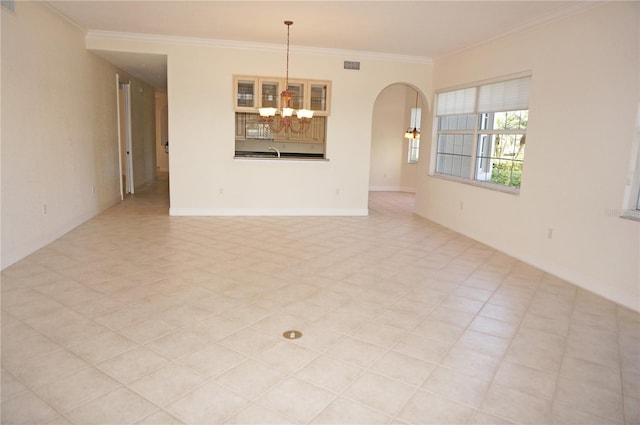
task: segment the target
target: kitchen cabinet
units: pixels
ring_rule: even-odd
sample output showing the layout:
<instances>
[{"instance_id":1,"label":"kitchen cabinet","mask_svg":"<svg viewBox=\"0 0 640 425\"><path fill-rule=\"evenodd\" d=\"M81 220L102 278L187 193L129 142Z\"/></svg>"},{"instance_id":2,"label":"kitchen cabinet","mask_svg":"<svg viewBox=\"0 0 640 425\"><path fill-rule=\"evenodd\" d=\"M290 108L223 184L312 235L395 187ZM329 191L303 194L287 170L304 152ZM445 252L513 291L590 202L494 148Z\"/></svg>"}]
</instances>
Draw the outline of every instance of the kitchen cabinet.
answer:
<instances>
[{"instance_id":1,"label":"kitchen cabinet","mask_svg":"<svg viewBox=\"0 0 640 425\"><path fill-rule=\"evenodd\" d=\"M315 111L314 114L323 115L329 115L330 84L328 82L316 81L309 81L309 109Z\"/></svg>"},{"instance_id":2,"label":"kitchen cabinet","mask_svg":"<svg viewBox=\"0 0 640 425\"><path fill-rule=\"evenodd\" d=\"M272 107L278 109L280 108L280 96L282 84L278 79L259 78L260 106L257 106L256 109L259 107Z\"/></svg>"},{"instance_id":3,"label":"kitchen cabinet","mask_svg":"<svg viewBox=\"0 0 640 425\"><path fill-rule=\"evenodd\" d=\"M238 78L234 80L234 105L236 111L246 111L246 112L255 110L258 106L257 97L257 80L250 78Z\"/></svg>"},{"instance_id":4,"label":"kitchen cabinet","mask_svg":"<svg viewBox=\"0 0 640 425\"><path fill-rule=\"evenodd\" d=\"M278 133L271 133L272 139L279 142L302 143L324 143L326 136L326 117L320 116L314 116L305 126L303 131L299 132L295 132L288 129L284 129Z\"/></svg>"},{"instance_id":5,"label":"kitchen cabinet","mask_svg":"<svg viewBox=\"0 0 640 425\"><path fill-rule=\"evenodd\" d=\"M251 76L234 76L234 111L239 112L253 112L257 113L259 108L264 107L282 108L280 95L284 88L285 82L284 78ZM314 111L314 116L328 116L330 112L331 81L320 80L289 79L287 90L293 95L290 106L294 109L309 109Z\"/></svg>"},{"instance_id":6,"label":"kitchen cabinet","mask_svg":"<svg viewBox=\"0 0 640 425\"><path fill-rule=\"evenodd\" d=\"M284 129L277 133L272 132L267 124L261 121L259 115L255 113L236 113L235 140L271 140L279 142L302 143L324 143L326 138L326 123L327 117L320 116L312 118L304 127L304 131L298 132L294 132L289 129Z\"/></svg>"}]
</instances>

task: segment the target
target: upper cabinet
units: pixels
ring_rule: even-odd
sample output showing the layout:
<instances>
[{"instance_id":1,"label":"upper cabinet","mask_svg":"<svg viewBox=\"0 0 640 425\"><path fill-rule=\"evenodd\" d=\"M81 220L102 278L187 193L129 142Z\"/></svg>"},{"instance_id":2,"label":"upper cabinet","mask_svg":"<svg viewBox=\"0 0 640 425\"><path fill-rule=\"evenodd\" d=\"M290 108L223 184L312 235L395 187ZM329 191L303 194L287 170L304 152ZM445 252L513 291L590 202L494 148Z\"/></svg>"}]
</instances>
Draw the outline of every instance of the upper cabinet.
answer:
<instances>
[{"instance_id":1,"label":"upper cabinet","mask_svg":"<svg viewBox=\"0 0 640 425\"><path fill-rule=\"evenodd\" d=\"M329 82L315 81L310 81L309 84L309 109L316 111L320 116L322 112L329 114L330 84Z\"/></svg>"},{"instance_id":2,"label":"upper cabinet","mask_svg":"<svg viewBox=\"0 0 640 425\"><path fill-rule=\"evenodd\" d=\"M279 80L275 79L270 79L260 78L259 80L260 104L255 107L256 109L260 107L272 107L278 109L280 108L280 94L282 85Z\"/></svg>"},{"instance_id":3,"label":"upper cabinet","mask_svg":"<svg viewBox=\"0 0 640 425\"><path fill-rule=\"evenodd\" d=\"M296 110L301 109L311 109L306 105L309 103L306 95L306 91L305 89L307 85L304 81L294 80L289 80L287 90L292 96L290 107Z\"/></svg>"},{"instance_id":4,"label":"upper cabinet","mask_svg":"<svg viewBox=\"0 0 640 425\"><path fill-rule=\"evenodd\" d=\"M257 94L258 84L254 79L241 77L234 80L234 94L235 110L248 112L253 110L258 107Z\"/></svg>"},{"instance_id":5,"label":"upper cabinet","mask_svg":"<svg viewBox=\"0 0 640 425\"><path fill-rule=\"evenodd\" d=\"M248 76L234 76L234 110L238 112L251 112L258 113L258 108L265 107L282 108L280 94L284 90L285 80L280 78ZM318 116L328 116L330 112L330 100L331 82L322 80L311 80L289 79L287 90L293 95L290 106L294 109L310 109Z\"/></svg>"}]
</instances>

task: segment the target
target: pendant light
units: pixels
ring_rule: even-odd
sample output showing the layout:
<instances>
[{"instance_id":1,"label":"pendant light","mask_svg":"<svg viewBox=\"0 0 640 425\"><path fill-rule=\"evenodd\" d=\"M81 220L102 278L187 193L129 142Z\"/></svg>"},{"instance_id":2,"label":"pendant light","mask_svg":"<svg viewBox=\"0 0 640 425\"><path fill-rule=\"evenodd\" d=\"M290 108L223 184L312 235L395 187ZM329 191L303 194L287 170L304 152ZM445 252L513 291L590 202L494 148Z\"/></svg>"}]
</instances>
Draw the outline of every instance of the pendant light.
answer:
<instances>
[{"instance_id":1,"label":"pendant light","mask_svg":"<svg viewBox=\"0 0 640 425\"><path fill-rule=\"evenodd\" d=\"M292 107L293 94L288 90L289 84L289 55L290 33L290 26L294 23L288 20L283 22L287 27L286 67L285 85L281 95L281 110L279 111L274 107L259 108L259 112L261 120L269 125L271 131L277 133L287 128L294 132L302 132L306 124L308 124L313 116L313 111L305 109L294 110ZM274 118L277 112L281 116L276 125ZM297 118L295 121L293 117L294 112Z\"/></svg>"}]
</instances>

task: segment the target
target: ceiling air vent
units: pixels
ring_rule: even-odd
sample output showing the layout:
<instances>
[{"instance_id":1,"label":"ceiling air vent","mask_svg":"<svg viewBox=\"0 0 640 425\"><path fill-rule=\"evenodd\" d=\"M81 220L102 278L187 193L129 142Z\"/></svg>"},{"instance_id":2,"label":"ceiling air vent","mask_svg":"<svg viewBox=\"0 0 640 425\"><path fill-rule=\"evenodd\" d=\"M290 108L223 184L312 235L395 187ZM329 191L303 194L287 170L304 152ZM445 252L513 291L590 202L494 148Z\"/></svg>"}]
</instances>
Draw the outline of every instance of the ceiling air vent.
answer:
<instances>
[{"instance_id":1,"label":"ceiling air vent","mask_svg":"<svg viewBox=\"0 0 640 425\"><path fill-rule=\"evenodd\" d=\"M353 70L360 70L360 62L358 61L344 61L344 69Z\"/></svg>"}]
</instances>

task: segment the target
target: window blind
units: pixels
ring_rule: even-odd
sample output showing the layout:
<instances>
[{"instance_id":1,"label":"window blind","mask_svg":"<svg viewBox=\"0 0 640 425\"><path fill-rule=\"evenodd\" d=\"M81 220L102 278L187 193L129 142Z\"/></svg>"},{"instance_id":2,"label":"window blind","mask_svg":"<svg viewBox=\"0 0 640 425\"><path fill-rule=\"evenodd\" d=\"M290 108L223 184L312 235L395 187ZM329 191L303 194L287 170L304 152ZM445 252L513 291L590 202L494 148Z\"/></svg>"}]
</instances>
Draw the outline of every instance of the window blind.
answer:
<instances>
[{"instance_id":1,"label":"window blind","mask_svg":"<svg viewBox=\"0 0 640 425\"><path fill-rule=\"evenodd\" d=\"M456 90L447 92L439 93L437 99L436 115L440 116L445 115L457 115L474 113L475 105L475 97L476 87L471 87L469 88Z\"/></svg>"},{"instance_id":2,"label":"window blind","mask_svg":"<svg viewBox=\"0 0 640 425\"><path fill-rule=\"evenodd\" d=\"M507 111L528 109L529 105L529 97L531 77L524 77L516 79L503 81L491 84L483 85L479 87L478 102L477 112L488 112Z\"/></svg>"}]
</instances>

